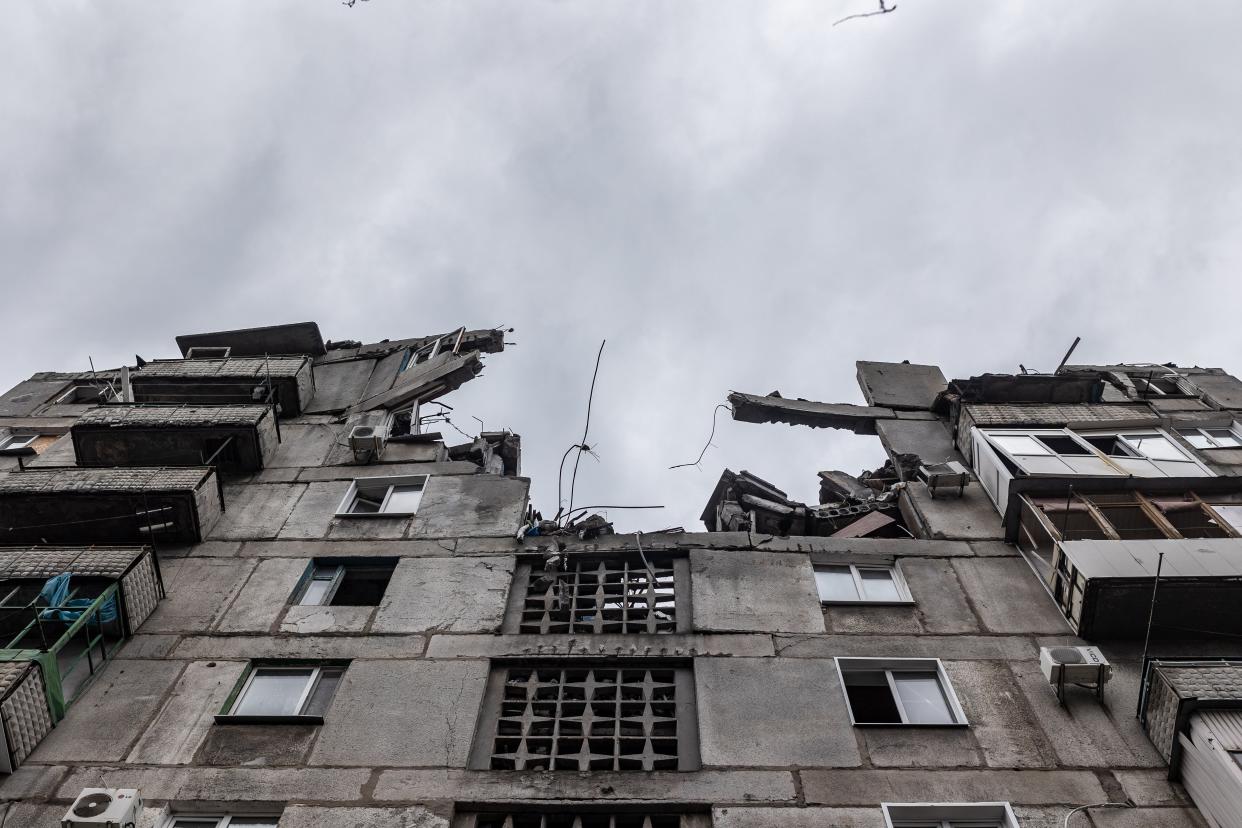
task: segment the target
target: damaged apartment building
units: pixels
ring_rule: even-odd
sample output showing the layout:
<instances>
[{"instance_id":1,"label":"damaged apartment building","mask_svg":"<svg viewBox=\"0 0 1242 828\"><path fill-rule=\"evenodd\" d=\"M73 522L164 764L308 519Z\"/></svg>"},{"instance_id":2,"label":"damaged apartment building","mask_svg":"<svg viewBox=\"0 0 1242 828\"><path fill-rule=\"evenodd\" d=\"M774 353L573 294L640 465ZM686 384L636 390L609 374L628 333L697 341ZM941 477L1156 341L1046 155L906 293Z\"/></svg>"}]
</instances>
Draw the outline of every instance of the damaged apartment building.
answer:
<instances>
[{"instance_id":1,"label":"damaged apartment building","mask_svg":"<svg viewBox=\"0 0 1242 828\"><path fill-rule=\"evenodd\" d=\"M314 323L178 336L179 356L96 373L40 373L0 397L0 591L7 644L0 652L0 826L137 826L151 828L1014 828L1242 825L1242 669L1235 606L1242 591L1242 382L1219 370L1153 365L1064 366L1053 374L987 375L949 382L934 365L858 363L865 406L733 393L735 420L846 429L878 439L889 461L862 475L819 469L819 504L798 503L760 476L726 470L707 498L703 532L615 533L603 517L545 521L531 506L518 435L503 430L455 440L451 392L479 375L485 357L502 366L505 330L465 330L380 343L325 342Z\"/></svg>"}]
</instances>

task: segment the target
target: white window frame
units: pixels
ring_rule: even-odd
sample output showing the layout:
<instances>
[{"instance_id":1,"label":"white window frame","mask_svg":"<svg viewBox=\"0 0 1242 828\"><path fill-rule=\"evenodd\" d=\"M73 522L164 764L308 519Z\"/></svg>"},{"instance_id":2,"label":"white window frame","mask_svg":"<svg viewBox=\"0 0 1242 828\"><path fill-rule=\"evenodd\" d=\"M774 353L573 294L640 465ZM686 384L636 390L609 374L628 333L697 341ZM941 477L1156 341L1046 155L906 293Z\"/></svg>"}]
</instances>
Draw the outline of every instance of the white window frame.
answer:
<instances>
[{"instance_id":1,"label":"white window frame","mask_svg":"<svg viewBox=\"0 0 1242 828\"><path fill-rule=\"evenodd\" d=\"M853 600L829 598L819 595L820 603L826 606L842 605L846 606L857 605L868 605L887 606L907 605L915 603L903 574L897 562L883 563L826 562L822 561L814 564L813 568L815 572L832 568L848 568L853 579L857 598ZM864 597L865 591L861 574L862 570L880 570L888 572L899 596L896 600L872 600ZM818 595L818 577L816 581Z\"/></svg>"},{"instance_id":2,"label":"white window frame","mask_svg":"<svg viewBox=\"0 0 1242 828\"><path fill-rule=\"evenodd\" d=\"M271 718L280 719L287 718L291 719L304 717L317 718L317 716L309 716L304 712L309 701L320 682L324 669L338 669L344 672L344 667L336 664L324 665L282 665L260 664L253 666L242 687L233 700L225 717L233 719ZM304 686L297 702L295 713L283 714L257 714L237 713L236 711L250 691L259 672L271 673L282 672L286 673L307 671L311 671L311 675Z\"/></svg>"},{"instance_id":3,"label":"white window frame","mask_svg":"<svg viewBox=\"0 0 1242 828\"><path fill-rule=\"evenodd\" d=\"M430 475L409 475L411 476L358 478L352 481L337 509L335 516L345 518L365 518L408 517L416 515L419 507L407 512L391 512L386 510L396 487L417 485L421 486L420 501L428 486ZM381 501L380 511L375 512L355 512L351 510L361 489L379 489L386 486L386 491Z\"/></svg>"},{"instance_id":4,"label":"white window frame","mask_svg":"<svg viewBox=\"0 0 1242 828\"><path fill-rule=\"evenodd\" d=\"M1242 434L1239 430L1236 421L1226 426L1175 426L1173 430L1196 450L1209 450L1221 448L1228 449L1237 449L1241 446L1219 444L1217 439L1207 432L1211 430L1229 430L1235 438L1242 442ZM1197 436L1207 440L1211 444L1207 446L1195 446L1186 435L1187 432L1197 432Z\"/></svg>"},{"instance_id":5,"label":"white window frame","mask_svg":"<svg viewBox=\"0 0 1242 828\"><path fill-rule=\"evenodd\" d=\"M1126 376L1140 397L1169 396L1177 397L1194 396L1194 394L1187 391L1187 381L1182 375L1164 366L1152 366L1152 370L1144 371L1140 369L1124 371ZM1177 391L1171 393L1152 385L1156 381L1163 381L1170 382L1177 387Z\"/></svg>"},{"instance_id":6,"label":"white window frame","mask_svg":"<svg viewBox=\"0 0 1242 828\"><path fill-rule=\"evenodd\" d=\"M1118 439L1134 453L1132 459L1143 460L1149 463L1172 462L1183 462L1192 464L1203 472L1205 476L1216 476L1206 466L1188 452L1180 443L1161 428L1144 428L1077 431L1066 428L1055 429L1050 428L1017 429L1001 428L988 428L979 430L991 449L1007 458L1026 474L1031 474L1022 458L1028 456L1054 457L1058 459L1088 455L1061 455L1043 443L1039 443L1049 452L1044 455L1018 455L1012 454L992 439L993 436L1054 437L1069 438L1088 452L1091 457L1102 460L1117 471L1118 476L1137 476L1116 463L1113 458L1105 454L1089 443L1086 438L1107 437ZM1176 460L1149 457L1136 446L1131 438L1145 434L1154 434L1160 436L1183 456ZM1071 469L1066 469L1065 476L1077 474ZM1050 476L1045 473L1035 473L1039 476Z\"/></svg>"},{"instance_id":7,"label":"white window frame","mask_svg":"<svg viewBox=\"0 0 1242 828\"><path fill-rule=\"evenodd\" d=\"M42 435L38 434L24 435L11 434L0 440L0 451L17 451L32 447L34 442L39 439Z\"/></svg>"},{"instance_id":8,"label":"white window frame","mask_svg":"<svg viewBox=\"0 0 1242 828\"><path fill-rule=\"evenodd\" d=\"M296 600L290 603L295 605L310 606L329 606L344 578L346 566L342 564L321 564L311 561L309 573L297 591ZM323 600L314 604L308 604L304 602L305 597L310 588L312 582L318 580L326 580L331 582L323 596ZM326 577L316 577L321 570L325 573Z\"/></svg>"},{"instance_id":9,"label":"white window frame","mask_svg":"<svg viewBox=\"0 0 1242 828\"><path fill-rule=\"evenodd\" d=\"M835 662L839 681L852 726L860 727L967 727L969 723L956 695L951 682L939 658L835 657ZM947 723L925 723L909 722L900 695L893 678L893 673L934 671L954 721ZM847 672L884 672L888 682L888 687L902 722L857 722L846 687L845 676Z\"/></svg>"},{"instance_id":10,"label":"white window frame","mask_svg":"<svg viewBox=\"0 0 1242 828\"><path fill-rule=\"evenodd\" d=\"M216 820L215 825L211 828L230 828L233 819L268 819L278 823L282 814L276 812L260 811L252 813L240 813L212 812L202 813L180 812L166 814L158 824L158 828L174 828L179 820L195 820L199 821Z\"/></svg>"},{"instance_id":11,"label":"white window frame","mask_svg":"<svg viewBox=\"0 0 1242 828\"><path fill-rule=\"evenodd\" d=\"M887 828L902 828L906 826L926 826L933 825L941 828L1021 828L1009 802L997 802L973 803L881 803Z\"/></svg>"},{"instance_id":12,"label":"white window frame","mask_svg":"<svg viewBox=\"0 0 1242 828\"><path fill-rule=\"evenodd\" d=\"M101 401L108 402L116 400L117 396L115 389L108 385L93 385L83 382L76 382L56 398L54 405L94 405ZM97 399L85 401L76 400L77 392L81 389L87 389L97 392Z\"/></svg>"}]
</instances>

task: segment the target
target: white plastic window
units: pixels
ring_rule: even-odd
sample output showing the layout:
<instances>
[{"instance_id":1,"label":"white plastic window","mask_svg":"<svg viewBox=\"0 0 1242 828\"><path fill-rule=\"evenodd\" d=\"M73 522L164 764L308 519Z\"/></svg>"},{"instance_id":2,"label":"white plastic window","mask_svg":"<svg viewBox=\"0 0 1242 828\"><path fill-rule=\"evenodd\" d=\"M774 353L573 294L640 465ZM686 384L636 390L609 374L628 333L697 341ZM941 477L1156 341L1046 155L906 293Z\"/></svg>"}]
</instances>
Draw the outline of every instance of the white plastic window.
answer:
<instances>
[{"instance_id":1,"label":"white plastic window","mask_svg":"<svg viewBox=\"0 0 1242 828\"><path fill-rule=\"evenodd\" d=\"M928 725L943 726L966 725L966 719L939 660L928 659L837 658L837 664L854 725Z\"/></svg>"},{"instance_id":2,"label":"white plastic window","mask_svg":"<svg viewBox=\"0 0 1242 828\"><path fill-rule=\"evenodd\" d=\"M277 828L280 817L276 815L231 815L225 814L213 815L198 814L194 815L171 815L163 825L167 828Z\"/></svg>"},{"instance_id":3,"label":"white plastic window","mask_svg":"<svg viewBox=\"0 0 1242 828\"><path fill-rule=\"evenodd\" d=\"M339 666L316 666L298 667L260 666L253 669L229 711L228 716L266 717L323 716L345 669Z\"/></svg>"},{"instance_id":4,"label":"white plastic window","mask_svg":"<svg viewBox=\"0 0 1242 828\"><path fill-rule=\"evenodd\" d=\"M3 438L0 442L0 451L24 449L29 447L38 439L39 435L13 435Z\"/></svg>"},{"instance_id":5,"label":"white plastic window","mask_svg":"<svg viewBox=\"0 0 1242 828\"><path fill-rule=\"evenodd\" d=\"M814 570L820 600L824 603L875 603L882 604L911 603L912 599L905 581L897 567L850 564L817 566Z\"/></svg>"},{"instance_id":6,"label":"white plastic window","mask_svg":"<svg viewBox=\"0 0 1242 828\"><path fill-rule=\"evenodd\" d=\"M1178 434L1188 441L1192 446L1198 449L1225 448L1237 448L1242 447L1242 438L1232 427L1226 428L1215 427L1217 428L1178 428Z\"/></svg>"},{"instance_id":7,"label":"white plastic window","mask_svg":"<svg viewBox=\"0 0 1242 828\"><path fill-rule=\"evenodd\" d=\"M1242 533L1242 505L1230 504L1210 504L1213 510L1232 527Z\"/></svg>"},{"instance_id":8,"label":"white plastic window","mask_svg":"<svg viewBox=\"0 0 1242 828\"><path fill-rule=\"evenodd\" d=\"M344 567L337 565L322 565L316 564L298 602L302 605L326 605L330 603L344 575Z\"/></svg>"},{"instance_id":9,"label":"white plastic window","mask_svg":"<svg viewBox=\"0 0 1242 828\"><path fill-rule=\"evenodd\" d=\"M394 478L366 478L354 480L337 510L338 516L409 516L417 513L426 484L427 475L410 477Z\"/></svg>"},{"instance_id":10,"label":"white plastic window","mask_svg":"<svg viewBox=\"0 0 1242 828\"><path fill-rule=\"evenodd\" d=\"M1165 434L1157 430L1114 432L1073 432L1067 429L1020 430L1004 429L990 429L983 432L990 444L1009 457L1011 461L1028 474L1062 476L1078 474L1091 475L1126 475L1146 477L1177 476L1210 476L1211 472L1200 464Z\"/></svg>"}]
</instances>

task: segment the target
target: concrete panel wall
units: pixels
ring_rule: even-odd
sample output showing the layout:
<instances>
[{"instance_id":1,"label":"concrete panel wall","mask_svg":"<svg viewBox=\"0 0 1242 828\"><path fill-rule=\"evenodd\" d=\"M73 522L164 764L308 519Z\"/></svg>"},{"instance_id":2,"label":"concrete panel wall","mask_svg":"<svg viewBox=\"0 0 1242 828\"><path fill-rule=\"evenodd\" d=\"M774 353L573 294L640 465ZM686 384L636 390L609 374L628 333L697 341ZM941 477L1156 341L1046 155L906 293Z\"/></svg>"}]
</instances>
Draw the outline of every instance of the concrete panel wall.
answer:
<instances>
[{"instance_id":1,"label":"concrete panel wall","mask_svg":"<svg viewBox=\"0 0 1242 828\"><path fill-rule=\"evenodd\" d=\"M169 806L284 805L284 828L447 828L456 802L670 803L710 812L716 826L882 826L879 801L1012 800L1024 828L1058 825L1073 806L1131 797L1138 809L1093 813L1083 825L1198 825L1182 789L1165 779L1163 764L1133 717L1139 677L1138 653L1104 643L1116 670L1103 704L1075 689L1062 707L1038 669L1039 646L1078 642L1020 555L1000 542L999 515L974 484L963 499L932 499L916 484L904 496L929 539L876 541L692 533L643 537L644 548L688 556L691 633L670 635L499 635L518 556L548 550L549 539L513 539L527 505L527 480L481 474L471 463L413 462L440 452L416 452L361 466L339 445L347 426L323 415L282 421L282 441L263 472L228 481L225 511L205 543L160 550L168 597L20 771L0 783L9 824L55 825L78 790L100 784L138 787L148 802L146 828ZM662 658L692 665L702 770L685 773L520 773L465 770L490 669L510 660ZM852 728L833 659L842 656L941 658L970 724L959 728ZM348 660L346 674L320 725L221 725L213 720L249 660ZM399 557L385 595L376 607L301 607L288 604L296 584L314 557ZM814 563L869 560L898 562L914 598L909 606L821 606L815 588ZM368 521L334 515L352 477L431 473L418 517ZM883 422L881 436L890 450L950 457L947 431L935 420ZM632 535L564 542L570 551L635 550ZM341 381L321 382L314 406L360 383L338 367ZM1169 645L1202 653L1202 643Z\"/></svg>"}]
</instances>

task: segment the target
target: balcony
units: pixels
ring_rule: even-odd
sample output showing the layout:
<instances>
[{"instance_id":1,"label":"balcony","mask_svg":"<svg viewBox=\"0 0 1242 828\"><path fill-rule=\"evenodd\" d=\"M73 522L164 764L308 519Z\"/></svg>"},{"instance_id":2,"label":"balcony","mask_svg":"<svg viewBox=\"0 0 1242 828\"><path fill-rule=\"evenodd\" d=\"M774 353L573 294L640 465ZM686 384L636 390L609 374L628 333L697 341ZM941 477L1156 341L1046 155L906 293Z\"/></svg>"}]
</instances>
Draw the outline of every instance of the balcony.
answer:
<instances>
[{"instance_id":1,"label":"balcony","mask_svg":"<svg viewBox=\"0 0 1242 828\"><path fill-rule=\"evenodd\" d=\"M1194 802L1213 825L1229 826L1237 824L1238 803L1242 802L1242 660L1152 659L1145 664L1139 707L1139 718L1151 741L1169 765L1169 778L1181 781Z\"/></svg>"},{"instance_id":2,"label":"balcony","mask_svg":"<svg viewBox=\"0 0 1242 828\"><path fill-rule=\"evenodd\" d=\"M156 540L174 543L195 543L201 541L224 509L218 478L210 467L152 467L148 468L32 468L0 477L0 543L144 543Z\"/></svg>"},{"instance_id":3,"label":"balcony","mask_svg":"<svg viewBox=\"0 0 1242 828\"><path fill-rule=\"evenodd\" d=\"M157 563L149 547L12 547L0 549L0 772L13 772L82 694L127 638L133 635L154 609L164 592Z\"/></svg>"},{"instance_id":4,"label":"balcony","mask_svg":"<svg viewBox=\"0 0 1242 828\"><path fill-rule=\"evenodd\" d=\"M282 417L298 417L314 395L314 384L311 360L308 356L274 356L270 357L234 357L219 359L153 360L130 374L134 401L141 403L184 403L192 405L221 405L275 402Z\"/></svg>"},{"instance_id":5,"label":"balcony","mask_svg":"<svg viewBox=\"0 0 1242 828\"><path fill-rule=\"evenodd\" d=\"M120 404L94 407L75 422L71 430L78 465L83 467L162 465L213 466L228 472L250 472L260 470L276 450L279 440L279 432L270 407L265 405L233 405L211 406L181 405L136 405Z\"/></svg>"}]
</instances>

